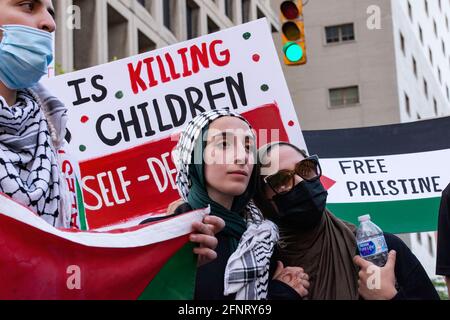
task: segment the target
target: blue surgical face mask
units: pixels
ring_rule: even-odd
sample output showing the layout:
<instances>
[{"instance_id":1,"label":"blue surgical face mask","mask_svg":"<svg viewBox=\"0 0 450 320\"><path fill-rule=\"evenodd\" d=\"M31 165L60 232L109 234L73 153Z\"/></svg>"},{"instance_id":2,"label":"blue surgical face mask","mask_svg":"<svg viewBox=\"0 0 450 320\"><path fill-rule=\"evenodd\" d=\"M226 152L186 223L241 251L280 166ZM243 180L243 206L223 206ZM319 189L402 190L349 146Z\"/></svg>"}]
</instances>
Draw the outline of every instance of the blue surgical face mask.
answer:
<instances>
[{"instance_id":1,"label":"blue surgical face mask","mask_svg":"<svg viewBox=\"0 0 450 320\"><path fill-rule=\"evenodd\" d=\"M53 59L53 37L51 33L37 29L20 25L4 25L0 27L3 32L3 37L0 43L0 81L4 83L7 87L13 90L29 88L35 85L43 76L47 74L49 65Z\"/></svg>"}]
</instances>

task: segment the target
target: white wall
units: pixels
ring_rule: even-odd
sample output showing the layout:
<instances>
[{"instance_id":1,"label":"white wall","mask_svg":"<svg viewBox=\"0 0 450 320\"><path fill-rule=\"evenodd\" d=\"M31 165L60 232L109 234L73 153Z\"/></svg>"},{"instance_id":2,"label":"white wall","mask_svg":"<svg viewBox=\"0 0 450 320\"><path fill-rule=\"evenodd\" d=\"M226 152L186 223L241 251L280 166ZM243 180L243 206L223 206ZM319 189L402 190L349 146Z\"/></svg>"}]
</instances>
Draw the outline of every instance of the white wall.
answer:
<instances>
[{"instance_id":1,"label":"white wall","mask_svg":"<svg viewBox=\"0 0 450 320\"><path fill-rule=\"evenodd\" d=\"M416 120L448 115L450 114L450 103L446 95L446 86L450 86L450 33L445 23L445 16L450 17L450 1L442 0L442 11L438 6L438 0L428 0L429 16L426 14L424 0L409 0L412 8L412 22L409 16L408 9L408 0L392 0L392 10L394 27L393 32L395 43L400 112L402 123ZM404 92L408 93L410 99L411 111L410 116L406 113ZM405 56L402 52L400 42L400 30L405 38ZM414 76L412 58L413 54L417 62L417 78ZM424 77L428 84L428 99L425 95L423 81ZM424 44L422 45L419 37L419 24L423 31ZM429 59L428 47L433 51L433 66ZM438 37L435 36L433 25L433 18L436 22L438 31ZM446 55L442 51L441 40L446 41ZM435 115L433 98L437 100L438 112ZM442 86L438 79L438 66L441 70L442 80Z\"/></svg>"},{"instance_id":2,"label":"white wall","mask_svg":"<svg viewBox=\"0 0 450 320\"><path fill-rule=\"evenodd\" d=\"M428 275L431 279L436 278L436 233L432 232L426 233L421 233L421 244L418 240L417 234L410 234L411 238L411 246L410 248L422 264L426 271ZM431 239L431 244L432 254L430 251L430 241Z\"/></svg>"}]
</instances>

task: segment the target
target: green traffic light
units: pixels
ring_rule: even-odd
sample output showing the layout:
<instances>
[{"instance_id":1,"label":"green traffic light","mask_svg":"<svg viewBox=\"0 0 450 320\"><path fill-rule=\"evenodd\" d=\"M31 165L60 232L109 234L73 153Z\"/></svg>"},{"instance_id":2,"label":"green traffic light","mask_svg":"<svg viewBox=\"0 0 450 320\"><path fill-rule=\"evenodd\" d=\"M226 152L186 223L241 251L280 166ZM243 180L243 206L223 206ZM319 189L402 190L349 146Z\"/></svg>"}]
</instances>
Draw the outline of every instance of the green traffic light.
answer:
<instances>
[{"instance_id":1,"label":"green traffic light","mask_svg":"<svg viewBox=\"0 0 450 320\"><path fill-rule=\"evenodd\" d=\"M301 60L302 60L304 54L303 50L300 45L294 42L288 42L283 48L283 50L287 59L291 62L295 63L300 61Z\"/></svg>"}]
</instances>

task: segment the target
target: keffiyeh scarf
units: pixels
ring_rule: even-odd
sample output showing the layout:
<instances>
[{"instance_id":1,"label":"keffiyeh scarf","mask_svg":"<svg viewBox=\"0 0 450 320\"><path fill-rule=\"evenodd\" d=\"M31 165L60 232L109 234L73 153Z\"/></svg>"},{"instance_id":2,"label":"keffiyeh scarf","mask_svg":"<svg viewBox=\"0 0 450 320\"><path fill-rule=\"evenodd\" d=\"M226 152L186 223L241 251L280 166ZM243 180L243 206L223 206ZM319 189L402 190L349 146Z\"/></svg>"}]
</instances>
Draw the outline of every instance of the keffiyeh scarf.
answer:
<instances>
[{"instance_id":1,"label":"keffiyeh scarf","mask_svg":"<svg viewBox=\"0 0 450 320\"><path fill-rule=\"evenodd\" d=\"M21 90L17 92L17 103L10 107L0 95L0 191L20 203L28 207L53 226L64 226L62 210L66 210L67 202L65 198L66 193L64 189L65 183L61 178L57 152L55 148L62 144L67 119L65 107L46 92L40 85L31 90Z\"/></svg>"},{"instance_id":2,"label":"keffiyeh scarf","mask_svg":"<svg viewBox=\"0 0 450 320\"><path fill-rule=\"evenodd\" d=\"M278 230L276 225L272 221L260 219L256 221L248 222L247 230L243 235L237 249L230 257L226 268L224 281L225 287L225 296L236 292L236 300L261 300L267 298L268 291L270 260L275 246L278 240ZM248 209L254 212L260 212L251 202Z\"/></svg>"},{"instance_id":3,"label":"keffiyeh scarf","mask_svg":"<svg viewBox=\"0 0 450 320\"><path fill-rule=\"evenodd\" d=\"M270 260L275 245L278 240L278 231L276 227L272 222L264 220L260 211L250 201L246 207L246 223L247 227L240 239L237 249L230 257L225 271L224 280L225 295L236 294L236 299L241 300L259 300L267 298L268 290ZM180 195L186 202L189 202L189 194L192 186L192 182L190 176L190 167L192 163L194 150L198 139L202 137L203 129L209 126L213 121L226 116L233 117L237 117L248 123L245 119L238 114L225 109L220 110L215 110L201 114L191 121L181 135L180 139L173 153L173 157L177 170L177 184Z\"/></svg>"}]
</instances>

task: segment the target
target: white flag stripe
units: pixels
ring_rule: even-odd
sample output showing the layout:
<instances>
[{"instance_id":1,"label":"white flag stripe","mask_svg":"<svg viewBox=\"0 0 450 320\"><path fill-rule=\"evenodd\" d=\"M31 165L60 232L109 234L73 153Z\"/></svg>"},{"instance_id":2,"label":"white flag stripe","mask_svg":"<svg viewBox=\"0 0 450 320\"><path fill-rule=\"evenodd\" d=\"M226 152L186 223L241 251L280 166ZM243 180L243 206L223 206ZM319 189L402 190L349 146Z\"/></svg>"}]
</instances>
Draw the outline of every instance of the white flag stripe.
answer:
<instances>
[{"instance_id":1,"label":"white flag stripe","mask_svg":"<svg viewBox=\"0 0 450 320\"><path fill-rule=\"evenodd\" d=\"M371 157L328 159L320 159L324 175L337 182L329 191L328 203L351 203L397 201L424 199L440 197L442 191L450 181L450 167L447 162L450 157L450 150L440 150L429 152Z\"/></svg>"},{"instance_id":2,"label":"white flag stripe","mask_svg":"<svg viewBox=\"0 0 450 320\"><path fill-rule=\"evenodd\" d=\"M186 235L192 232L192 223L196 221L202 221L205 216L209 214L210 209L208 208L191 212L166 221L161 222L132 231L126 231L119 233L97 232L73 232L55 228L47 223L33 212L0 193L0 215L6 216L40 230L44 232L82 245L101 248L132 248L141 247L165 241Z\"/></svg>"}]
</instances>

